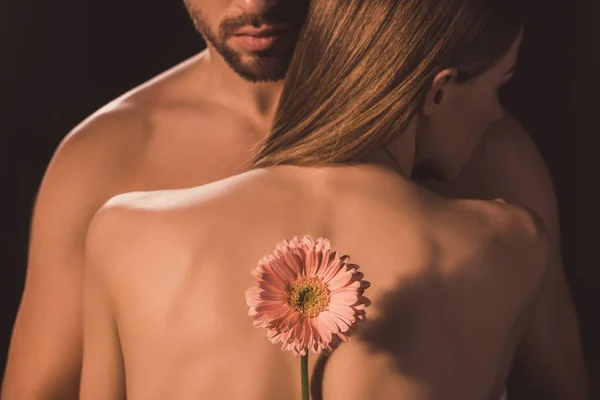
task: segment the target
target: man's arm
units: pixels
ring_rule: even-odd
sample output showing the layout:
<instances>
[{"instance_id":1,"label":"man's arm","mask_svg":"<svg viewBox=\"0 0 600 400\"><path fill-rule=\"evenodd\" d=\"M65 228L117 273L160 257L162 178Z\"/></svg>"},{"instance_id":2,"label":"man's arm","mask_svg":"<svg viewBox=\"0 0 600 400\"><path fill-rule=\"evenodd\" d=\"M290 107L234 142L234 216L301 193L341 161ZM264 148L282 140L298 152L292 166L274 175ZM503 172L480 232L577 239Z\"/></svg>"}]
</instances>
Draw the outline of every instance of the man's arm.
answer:
<instances>
[{"instance_id":1,"label":"man's arm","mask_svg":"<svg viewBox=\"0 0 600 400\"><path fill-rule=\"evenodd\" d=\"M83 359L80 390L80 400L96 399L101 400L107 399L114 400L126 398L125 376L123 360L116 323L112 307L109 282L110 278L107 262L107 257L110 253L110 218L103 218L107 211L101 211L94 219L91 225L87 241L83 285Z\"/></svg>"},{"instance_id":2,"label":"man's arm","mask_svg":"<svg viewBox=\"0 0 600 400\"><path fill-rule=\"evenodd\" d=\"M525 130L514 118L507 114L503 121L491 127L484 136L474 155L457 181L445 186L431 185L434 190L455 197L464 197L484 199L502 198L508 202L531 210L541 218L546 227L552 252L542 288L526 333L518 350L513 378L516 385L510 393L513 399L529 385L548 393L547 400L552 398L574 400L587 398L587 377L582 354L577 317L565 278L560 247L560 230L555 190L548 170L541 156ZM524 396L528 399L536 398Z\"/></svg>"},{"instance_id":3,"label":"man's arm","mask_svg":"<svg viewBox=\"0 0 600 400\"><path fill-rule=\"evenodd\" d=\"M139 134L139 127L128 111L115 110L94 117L77 127L61 144L47 170L39 191L33 217L25 288L13 332L2 390L2 400L57 399L65 400L77 398L82 354L82 307L81 294L85 236L92 216L103 203L117 192L127 176L124 172L136 159L134 150L142 146Z\"/></svg>"}]
</instances>

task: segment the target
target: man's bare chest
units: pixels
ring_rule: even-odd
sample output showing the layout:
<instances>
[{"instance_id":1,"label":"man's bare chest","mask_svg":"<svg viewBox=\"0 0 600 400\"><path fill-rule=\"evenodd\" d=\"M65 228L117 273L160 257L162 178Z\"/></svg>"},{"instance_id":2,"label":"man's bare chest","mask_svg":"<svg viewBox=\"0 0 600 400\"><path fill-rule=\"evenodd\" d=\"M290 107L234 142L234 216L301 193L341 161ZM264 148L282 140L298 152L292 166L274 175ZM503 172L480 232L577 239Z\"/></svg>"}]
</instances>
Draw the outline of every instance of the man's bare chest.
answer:
<instances>
[{"instance_id":1,"label":"man's bare chest","mask_svg":"<svg viewBox=\"0 0 600 400\"><path fill-rule=\"evenodd\" d=\"M128 190L152 190L184 188L198 186L220 180L246 171L251 164L254 156L262 143L264 135L249 127L242 125L224 125L210 124L206 126L199 126L196 133L174 127L173 133L155 135L146 145L144 150L135 164L135 168L130 173L131 177Z\"/></svg>"}]
</instances>

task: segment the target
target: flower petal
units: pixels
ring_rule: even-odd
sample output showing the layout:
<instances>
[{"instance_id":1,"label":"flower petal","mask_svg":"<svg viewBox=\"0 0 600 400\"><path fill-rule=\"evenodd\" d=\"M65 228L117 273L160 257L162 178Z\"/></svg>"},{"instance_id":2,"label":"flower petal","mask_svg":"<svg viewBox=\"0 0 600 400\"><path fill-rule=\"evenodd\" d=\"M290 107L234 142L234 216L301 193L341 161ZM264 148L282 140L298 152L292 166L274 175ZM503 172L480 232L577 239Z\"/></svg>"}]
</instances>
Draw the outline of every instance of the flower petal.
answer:
<instances>
[{"instance_id":1,"label":"flower petal","mask_svg":"<svg viewBox=\"0 0 600 400\"><path fill-rule=\"evenodd\" d=\"M287 287L283 286L282 288L275 286L270 282L266 280L262 280L258 282L258 287L264 291L281 293L283 297L284 295L285 297L285 288Z\"/></svg>"},{"instance_id":2,"label":"flower petal","mask_svg":"<svg viewBox=\"0 0 600 400\"><path fill-rule=\"evenodd\" d=\"M309 249L313 249L315 246L315 242L309 235L305 235L302 239L302 242L306 245L307 245Z\"/></svg>"},{"instance_id":3,"label":"flower petal","mask_svg":"<svg viewBox=\"0 0 600 400\"><path fill-rule=\"evenodd\" d=\"M351 273L340 271L339 273L334 276L330 280L325 282L327 284L330 291L334 291L352 282L353 276Z\"/></svg>"},{"instance_id":4,"label":"flower petal","mask_svg":"<svg viewBox=\"0 0 600 400\"><path fill-rule=\"evenodd\" d=\"M287 285L286 281L281 278L284 278L272 270L267 271L269 272L264 272L261 277L261 281L266 282L272 286L279 290L285 290Z\"/></svg>"},{"instance_id":5,"label":"flower petal","mask_svg":"<svg viewBox=\"0 0 600 400\"><path fill-rule=\"evenodd\" d=\"M259 303L254 308L257 312L261 312L265 311L269 312L284 308L284 307L288 305L282 301L263 300Z\"/></svg>"},{"instance_id":6,"label":"flower petal","mask_svg":"<svg viewBox=\"0 0 600 400\"><path fill-rule=\"evenodd\" d=\"M327 318L319 318L322 316L318 316L311 321L315 330L319 336L319 341L324 345L328 345L331 340L332 336L332 332L337 331L337 327L334 323L329 320L327 324L322 322ZM332 327L334 329L328 329L328 327Z\"/></svg>"},{"instance_id":7,"label":"flower petal","mask_svg":"<svg viewBox=\"0 0 600 400\"><path fill-rule=\"evenodd\" d=\"M286 331L292 329L301 321L301 317L299 313L295 311L293 311L289 313L291 314L286 315L286 317L281 320L277 322L277 328L281 330Z\"/></svg>"},{"instance_id":8,"label":"flower petal","mask_svg":"<svg viewBox=\"0 0 600 400\"><path fill-rule=\"evenodd\" d=\"M357 303L358 299L358 296L356 292L348 291L339 291L339 290L331 294L331 304L343 306L351 306Z\"/></svg>"},{"instance_id":9,"label":"flower petal","mask_svg":"<svg viewBox=\"0 0 600 400\"><path fill-rule=\"evenodd\" d=\"M321 326L326 330L333 333L338 331L338 327L334 321L332 316L327 312L323 312L318 316L316 317L317 323Z\"/></svg>"},{"instance_id":10,"label":"flower petal","mask_svg":"<svg viewBox=\"0 0 600 400\"><path fill-rule=\"evenodd\" d=\"M306 278L310 278L314 277L319 267L319 258L316 252L312 251L308 251L306 255L305 264Z\"/></svg>"},{"instance_id":11,"label":"flower petal","mask_svg":"<svg viewBox=\"0 0 600 400\"><path fill-rule=\"evenodd\" d=\"M287 317L288 313L296 312L290 307L286 305L271 310L265 311L260 311L266 315L266 321L270 323L275 324L279 321L283 320Z\"/></svg>"},{"instance_id":12,"label":"flower petal","mask_svg":"<svg viewBox=\"0 0 600 400\"><path fill-rule=\"evenodd\" d=\"M280 278L286 285L297 280L298 274L300 270L298 265L294 259L291 259L284 254L284 260L282 261L274 257L270 261L269 265L272 271L280 277ZM295 263L296 264L290 264L290 260Z\"/></svg>"},{"instance_id":13,"label":"flower petal","mask_svg":"<svg viewBox=\"0 0 600 400\"><path fill-rule=\"evenodd\" d=\"M328 282L338 273L342 266L340 262L337 258L337 252L333 252L329 258L329 262L321 272L320 270L320 275L323 282Z\"/></svg>"},{"instance_id":14,"label":"flower petal","mask_svg":"<svg viewBox=\"0 0 600 400\"><path fill-rule=\"evenodd\" d=\"M259 293L258 294L258 298L262 300L268 301L268 300L285 302L286 296L285 292L280 290L263 290Z\"/></svg>"}]
</instances>

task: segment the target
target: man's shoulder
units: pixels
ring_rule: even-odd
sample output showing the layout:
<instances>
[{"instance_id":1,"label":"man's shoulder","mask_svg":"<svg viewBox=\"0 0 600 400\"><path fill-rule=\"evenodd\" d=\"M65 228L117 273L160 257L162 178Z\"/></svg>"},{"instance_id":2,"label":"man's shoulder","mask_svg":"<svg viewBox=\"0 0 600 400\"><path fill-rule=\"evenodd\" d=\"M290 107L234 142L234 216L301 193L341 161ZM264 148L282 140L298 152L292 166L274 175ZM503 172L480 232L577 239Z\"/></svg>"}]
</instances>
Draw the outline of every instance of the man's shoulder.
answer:
<instances>
[{"instance_id":1,"label":"man's shoulder","mask_svg":"<svg viewBox=\"0 0 600 400\"><path fill-rule=\"evenodd\" d=\"M86 172L92 169L94 174L104 171L108 173L114 170L125 170L141 151L147 141L151 130L147 116L147 111L135 104L124 102L111 104L97 111L75 127L61 142L55 152L50 165L51 169L60 169L73 172Z\"/></svg>"},{"instance_id":2,"label":"man's shoulder","mask_svg":"<svg viewBox=\"0 0 600 400\"><path fill-rule=\"evenodd\" d=\"M132 115L138 112L123 106L119 106L112 109L103 110L80 124L61 142L46 170L37 196L34 223L40 229L57 229L56 224L61 224L62 234L71 235L89 221L96 209L108 198L126 186L144 148L145 138L143 131L141 117Z\"/></svg>"},{"instance_id":3,"label":"man's shoulder","mask_svg":"<svg viewBox=\"0 0 600 400\"><path fill-rule=\"evenodd\" d=\"M182 89L192 74L196 74L202 63L202 55L200 54L185 61L162 73L113 100L96 111L81 122L70 131L61 142L55 154L55 158L76 158L83 162L91 157L111 157L115 160L122 156L129 158L139 150L143 149L143 144L147 142L156 129L155 116L161 109L173 108L174 104L185 104L188 99L182 97L190 91Z\"/></svg>"}]
</instances>

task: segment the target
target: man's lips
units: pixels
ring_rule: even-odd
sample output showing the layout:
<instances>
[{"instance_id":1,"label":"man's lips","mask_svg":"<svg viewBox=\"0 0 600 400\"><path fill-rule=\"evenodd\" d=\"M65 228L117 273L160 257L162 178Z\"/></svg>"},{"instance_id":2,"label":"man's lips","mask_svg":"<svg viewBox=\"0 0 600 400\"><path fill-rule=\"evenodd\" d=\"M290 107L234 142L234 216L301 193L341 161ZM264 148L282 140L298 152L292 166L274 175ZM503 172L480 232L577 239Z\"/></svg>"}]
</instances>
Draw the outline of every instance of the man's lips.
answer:
<instances>
[{"instance_id":1,"label":"man's lips","mask_svg":"<svg viewBox=\"0 0 600 400\"><path fill-rule=\"evenodd\" d=\"M234 33L233 38L234 40L249 50L256 51L263 51L271 48L284 39L290 31L288 28L281 28L269 27L257 28L247 27L239 30Z\"/></svg>"},{"instance_id":2,"label":"man's lips","mask_svg":"<svg viewBox=\"0 0 600 400\"><path fill-rule=\"evenodd\" d=\"M233 36L243 36L262 37L282 35L289 31L289 28L285 27L264 27L260 28L246 27L235 32Z\"/></svg>"}]
</instances>

